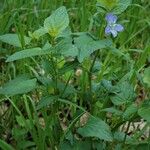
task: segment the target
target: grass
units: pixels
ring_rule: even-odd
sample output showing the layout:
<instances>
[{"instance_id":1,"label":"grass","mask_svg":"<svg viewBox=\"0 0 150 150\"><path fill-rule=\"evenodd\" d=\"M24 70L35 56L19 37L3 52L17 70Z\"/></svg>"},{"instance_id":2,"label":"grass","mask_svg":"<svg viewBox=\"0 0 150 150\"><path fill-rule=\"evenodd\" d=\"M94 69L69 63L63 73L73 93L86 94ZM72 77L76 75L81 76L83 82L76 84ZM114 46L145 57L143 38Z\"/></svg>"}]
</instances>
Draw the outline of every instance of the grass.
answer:
<instances>
[{"instance_id":1,"label":"grass","mask_svg":"<svg viewBox=\"0 0 150 150\"><path fill-rule=\"evenodd\" d=\"M149 14L150 4L149 0L133 0L131 4L125 11L118 15L119 21L124 26L125 30L119 34L117 38L114 38L105 36L104 31L106 25L105 18L106 12L101 11L96 4L96 0L68 0L41 0L35 1L28 0L24 1L16 0L0 0L0 35L4 35L10 33L15 33L19 36L20 47L16 47L8 44L10 41L13 42L14 38L7 38L8 42L3 42L2 36L0 36L0 84L2 88L0 88L0 148L5 150L14 149L20 150L25 149L37 149L41 150L50 149L54 150L59 149L63 150L78 149L96 150L103 149L140 149L148 150L150 146L148 131L149 127L150 115L150 83L149 79L150 47L150 18ZM56 39L48 34L40 37L40 39L34 39L27 45L23 36L29 37L29 33L43 27L45 19L61 6L65 6L70 20L69 26L72 33L64 32L65 36ZM42 55L14 61L8 61L12 54L15 54L27 49L32 55L34 47L41 47L38 51L48 50L47 55ZM139 133L139 127L135 127L138 121L140 125L143 118L145 125ZM74 54L75 49L70 49L69 45L78 47L78 54ZM96 45L101 42L100 48L95 49ZM18 57L22 57L21 53ZM81 57L85 58L82 61ZM102 41L106 39L109 41Z\"/></svg>"}]
</instances>

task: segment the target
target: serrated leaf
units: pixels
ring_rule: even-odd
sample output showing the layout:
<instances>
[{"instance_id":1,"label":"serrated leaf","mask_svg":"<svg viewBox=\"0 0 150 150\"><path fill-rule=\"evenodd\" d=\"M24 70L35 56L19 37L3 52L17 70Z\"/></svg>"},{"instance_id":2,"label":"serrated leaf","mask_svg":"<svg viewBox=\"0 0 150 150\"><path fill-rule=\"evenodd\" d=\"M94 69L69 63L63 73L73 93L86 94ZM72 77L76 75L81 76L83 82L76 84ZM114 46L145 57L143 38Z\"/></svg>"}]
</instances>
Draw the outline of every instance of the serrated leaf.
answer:
<instances>
[{"instance_id":1,"label":"serrated leaf","mask_svg":"<svg viewBox=\"0 0 150 150\"><path fill-rule=\"evenodd\" d=\"M78 58L79 62L81 62L86 58L90 56L90 54L91 54L95 51L99 49L105 48L111 46L112 42L111 41L106 39L104 40L95 40L91 37L88 35L82 35L80 36L76 38L75 38L74 42L75 40L75 45L79 50Z\"/></svg>"},{"instance_id":2,"label":"serrated leaf","mask_svg":"<svg viewBox=\"0 0 150 150\"><path fill-rule=\"evenodd\" d=\"M4 85L4 86L0 88L0 94L4 95L8 95L12 96L14 95L27 93L31 91L36 88L36 79L29 79L25 77L19 77L15 78L16 79L10 81Z\"/></svg>"},{"instance_id":3,"label":"serrated leaf","mask_svg":"<svg viewBox=\"0 0 150 150\"><path fill-rule=\"evenodd\" d=\"M63 31L63 32L59 34L57 38L67 38L67 37L72 35L71 28L69 26L64 30Z\"/></svg>"},{"instance_id":4,"label":"serrated leaf","mask_svg":"<svg viewBox=\"0 0 150 150\"><path fill-rule=\"evenodd\" d=\"M47 31L52 37L57 37L60 33L61 35L62 31L66 29L69 24L69 19L66 8L63 6L57 9L57 10L53 12L51 16L45 19L44 23L44 27Z\"/></svg>"},{"instance_id":5,"label":"serrated leaf","mask_svg":"<svg viewBox=\"0 0 150 150\"><path fill-rule=\"evenodd\" d=\"M33 38L38 39L42 36L47 33L47 32L44 27L42 27L36 30L32 33L29 32L30 36Z\"/></svg>"},{"instance_id":6,"label":"serrated leaf","mask_svg":"<svg viewBox=\"0 0 150 150\"><path fill-rule=\"evenodd\" d=\"M139 116L141 116L141 117L149 122L150 122L150 107L143 107L139 109L138 112Z\"/></svg>"},{"instance_id":7,"label":"serrated leaf","mask_svg":"<svg viewBox=\"0 0 150 150\"><path fill-rule=\"evenodd\" d=\"M112 87L113 87L111 81L103 79L101 82L101 83L105 89L108 89L106 90L111 91Z\"/></svg>"},{"instance_id":8,"label":"serrated leaf","mask_svg":"<svg viewBox=\"0 0 150 150\"><path fill-rule=\"evenodd\" d=\"M94 137L105 140L106 141L111 141L113 140L110 128L109 127L105 122L98 118L92 117L90 117L88 121L84 127L78 129L78 133L84 137Z\"/></svg>"},{"instance_id":9,"label":"serrated leaf","mask_svg":"<svg viewBox=\"0 0 150 150\"><path fill-rule=\"evenodd\" d=\"M7 58L6 62L9 62L21 59L29 57L37 56L42 55L50 54L51 52L51 50L47 49L49 50L44 50L38 47L34 48L32 48L23 50L15 53Z\"/></svg>"},{"instance_id":10,"label":"serrated leaf","mask_svg":"<svg viewBox=\"0 0 150 150\"><path fill-rule=\"evenodd\" d=\"M111 97L111 101L116 105L121 105L128 102L132 102L135 95L133 86L126 81L122 82L115 86L116 90L115 95Z\"/></svg>"},{"instance_id":11,"label":"serrated leaf","mask_svg":"<svg viewBox=\"0 0 150 150\"><path fill-rule=\"evenodd\" d=\"M120 14L125 11L132 2L132 0L120 0L117 6L114 8L113 13L118 14Z\"/></svg>"},{"instance_id":12,"label":"serrated leaf","mask_svg":"<svg viewBox=\"0 0 150 150\"><path fill-rule=\"evenodd\" d=\"M134 104L132 104L128 107L127 108L123 114L123 118L125 119L129 119L136 113L138 109L136 105Z\"/></svg>"},{"instance_id":13,"label":"serrated leaf","mask_svg":"<svg viewBox=\"0 0 150 150\"><path fill-rule=\"evenodd\" d=\"M17 47L22 47L21 42L17 34L4 34L6 35L1 35L0 37L0 41L1 41L14 46ZM30 43L31 39L31 38L24 36L24 40L26 46L27 45Z\"/></svg>"},{"instance_id":14,"label":"serrated leaf","mask_svg":"<svg viewBox=\"0 0 150 150\"><path fill-rule=\"evenodd\" d=\"M53 103L56 98L56 96L50 96L52 97L48 96L50 97L43 97L39 102L37 106L37 110L42 109L40 108L46 107Z\"/></svg>"},{"instance_id":15,"label":"serrated leaf","mask_svg":"<svg viewBox=\"0 0 150 150\"><path fill-rule=\"evenodd\" d=\"M43 47L42 49L45 50L50 50L52 47L52 45L47 41Z\"/></svg>"},{"instance_id":16,"label":"serrated leaf","mask_svg":"<svg viewBox=\"0 0 150 150\"><path fill-rule=\"evenodd\" d=\"M73 44L72 43L72 39L69 37L62 39L58 44L56 47L56 48L58 52L59 53L66 57L70 57L68 56L74 57L78 55L78 51L77 47Z\"/></svg>"}]
</instances>

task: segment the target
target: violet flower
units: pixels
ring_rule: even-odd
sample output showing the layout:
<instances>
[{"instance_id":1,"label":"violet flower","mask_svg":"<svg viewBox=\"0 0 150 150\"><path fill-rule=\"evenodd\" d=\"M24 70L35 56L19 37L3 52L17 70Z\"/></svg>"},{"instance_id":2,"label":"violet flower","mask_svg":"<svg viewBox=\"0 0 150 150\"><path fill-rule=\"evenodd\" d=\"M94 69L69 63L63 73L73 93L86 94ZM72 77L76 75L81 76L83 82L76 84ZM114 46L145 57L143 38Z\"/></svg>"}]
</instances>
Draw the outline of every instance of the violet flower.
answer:
<instances>
[{"instance_id":1,"label":"violet flower","mask_svg":"<svg viewBox=\"0 0 150 150\"><path fill-rule=\"evenodd\" d=\"M124 27L120 24L118 24L116 23L118 18L117 17L117 16L111 13L109 13L108 15L107 13L105 20L106 18L107 24L107 25L105 29L105 34L108 35L112 34L114 38L115 37L116 37L118 33L118 32L122 32L124 29Z\"/></svg>"}]
</instances>

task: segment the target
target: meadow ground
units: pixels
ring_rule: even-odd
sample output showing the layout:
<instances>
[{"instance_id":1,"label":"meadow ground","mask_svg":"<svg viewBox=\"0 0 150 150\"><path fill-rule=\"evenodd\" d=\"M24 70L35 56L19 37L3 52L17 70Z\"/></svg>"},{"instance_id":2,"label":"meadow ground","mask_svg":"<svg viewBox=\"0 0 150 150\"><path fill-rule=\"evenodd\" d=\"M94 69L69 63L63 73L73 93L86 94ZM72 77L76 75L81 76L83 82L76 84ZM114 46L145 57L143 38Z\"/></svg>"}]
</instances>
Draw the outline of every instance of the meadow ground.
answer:
<instances>
[{"instance_id":1,"label":"meadow ground","mask_svg":"<svg viewBox=\"0 0 150 150\"><path fill-rule=\"evenodd\" d=\"M150 119L150 0L49 0L0 0L0 149L5 150L23 150L27 149L50 150L132 150L150 150L150 137L149 133Z\"/></svg>"}]
</instances>

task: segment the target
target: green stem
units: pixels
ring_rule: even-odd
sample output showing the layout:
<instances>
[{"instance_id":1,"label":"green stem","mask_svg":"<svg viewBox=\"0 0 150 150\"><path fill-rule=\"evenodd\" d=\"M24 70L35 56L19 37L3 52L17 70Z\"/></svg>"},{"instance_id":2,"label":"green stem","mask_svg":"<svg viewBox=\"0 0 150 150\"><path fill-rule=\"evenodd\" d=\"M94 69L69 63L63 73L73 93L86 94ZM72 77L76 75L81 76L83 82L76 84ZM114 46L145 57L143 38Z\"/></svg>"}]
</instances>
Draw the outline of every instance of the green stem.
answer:
<instances>
[{"instance_id":1,"label":"green stem","mask_svg":"<svg viewBox=\"0 0 150 150\"><path fill-rule=\"evenodd\" d=\"M97 58L99 54L99 50L100 51L99 49L96 53L95 57L94 57L93 61L89 70L89 83L90 91L92 94L92 84L91 80L92 76L92 71Z\"/></svg>"},{"instance_id":2,"label":"green stem","mask_svg":"<svg viewBox=\"0 0 150 150\"><path fill-rule=\"evenodd\" d=\"M123 142L125 146L125 144L127 136L130 126L131 122L129 121L128 123L126 132L124 138Z\"/></svg>"},{"instance_id":3,"label":"green stem","mask_svg":"<svg viewBox=\"0 0 150 150\"><path fill-rule=\"evenodd\" d=\"M95 103L93 102L92 91L92 71L97 58L99 54L99 50L100 51L99 49L96 53L90 68L89 71L88 75L89 85L89 94L90 92L91 103ZM94 105L91 106L91 109L92 113L94 108L93 107Z\"/></svg>"}]
</instances>

